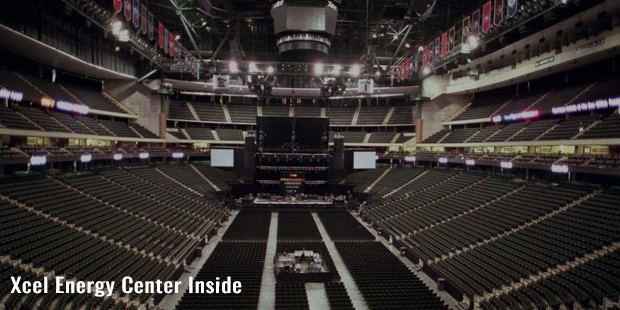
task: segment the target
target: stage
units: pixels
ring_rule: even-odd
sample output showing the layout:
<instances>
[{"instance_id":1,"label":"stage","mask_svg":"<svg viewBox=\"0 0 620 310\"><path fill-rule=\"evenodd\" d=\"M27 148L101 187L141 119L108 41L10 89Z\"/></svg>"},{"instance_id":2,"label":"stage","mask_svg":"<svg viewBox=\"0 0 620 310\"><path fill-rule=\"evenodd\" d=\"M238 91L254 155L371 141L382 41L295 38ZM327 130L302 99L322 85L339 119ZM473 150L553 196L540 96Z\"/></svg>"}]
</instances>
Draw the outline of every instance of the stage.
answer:
<instances>
[{"instance_id":1,"label":"stage","mask_svg":"<svg viewBox=\"0 0 620 310\"><path fill-rule=\"evenodd\" d=\"M302 250L289 253L278 253L274 259L274 273L278 282L327 282L331 280L333 275L328 269L327 265L323 260L321 254L317 252L304 250Z\"/></svg>"}]
</instances>

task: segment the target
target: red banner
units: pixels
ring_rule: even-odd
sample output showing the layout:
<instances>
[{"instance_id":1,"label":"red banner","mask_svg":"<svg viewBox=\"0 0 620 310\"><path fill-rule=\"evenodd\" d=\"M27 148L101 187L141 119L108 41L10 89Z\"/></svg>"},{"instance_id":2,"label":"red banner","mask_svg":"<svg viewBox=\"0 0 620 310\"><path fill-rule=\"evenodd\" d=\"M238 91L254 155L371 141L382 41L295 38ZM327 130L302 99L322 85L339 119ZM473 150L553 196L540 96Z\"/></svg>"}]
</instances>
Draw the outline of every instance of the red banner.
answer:
<instances>
[{"instance_id":1,"label":"red banner","mask_svg":"<svg viewBox=\"0 0 620 310\"><path fill-rule=\"evenodd\" d=\"M146 5L143 2L141 5L141 18L140 29L142 34L145 35L147 34L148 22L148 13Z\"/></svg>"},{"instance_id":2,"label":"red banner","mask_svg":"<svg viewBox=\"0 0 620 310\"><path fill-rule=\"evenodd\" d=\"M164 48L164 27L162 23L160 22L159 21L158 30L158 44L159 48Z\"/></svg>"},{"instance_id":3,"label":"red banner","mask_svg":"<svg viewBox=\"0 0 620 310\"><path fill-rule=\"evenodd\" d=\"M168 44L168 52L169 56L174 57L174 35L171 33L169 33Z\"/></svg>"},{"instance_id":4,"label":"red banner","mask_svg":"<svg viewBox=\"0 0 620 310\"><path fill-rule=\"evenodd\" d=\"M132 0L124 0L124 15L127 21L130 21L132 17Z\"/></svg>"},{"instance_id":5,"label":"red banner","mask_svg":"<svg viewBox=\"0 0 620 310\"><path fill-rule=\"evenodd\" d=\"M485 33L489 31L491 27L491 23L492 5L492 1L489 1L484 4L483 9L482 31Z\"/></svg>"},{"instance_id":6,"label":"red banner","mask_svg":"<svg viewBox=\"0 0 620 310\"><path fill-rule=\"evenodd\" d=\"M122 0L113 0L113 4L114 6L115 12L120 13L123 7L122 2Z\"/></svg>"},{"instance_id":7,"label":"red banner","mask_svg":"<svg viewBox=\"0 0 620 310\"><path fill-rule=\"evenodd\" d=\"M443 32L441 38L441 50L440 52L442 57L444 57L447 55L448 47L448 34L447 32Z\"/></svg>"}]
</instances>

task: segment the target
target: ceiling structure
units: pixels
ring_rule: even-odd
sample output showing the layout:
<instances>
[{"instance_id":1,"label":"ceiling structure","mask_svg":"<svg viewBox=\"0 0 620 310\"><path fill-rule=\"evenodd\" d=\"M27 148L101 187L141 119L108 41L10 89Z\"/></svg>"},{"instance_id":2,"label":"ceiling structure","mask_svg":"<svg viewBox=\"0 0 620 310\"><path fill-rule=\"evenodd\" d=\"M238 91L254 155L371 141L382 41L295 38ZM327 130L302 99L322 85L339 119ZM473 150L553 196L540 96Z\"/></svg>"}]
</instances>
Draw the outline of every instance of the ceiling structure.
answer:
<instances>
[{"instance_id":1,"label":"ceiling structure","mask_svg":"<svg viewBox=\"0 0 620 310\"><path fill-rule=\"evenodd\" d=\"M385 65L403 56L410 55L420 44L424 44L445 30L446 26L456 23L468 11L480 5L481 1L439 0L334 0L334 4L338 5L338 15L335 36L332 40L332 46L326 60L333 63L339 62L348 63L359 59L368 49L369 45L376 46L376 53ZM182 43L196 55L204 60L229 59L234 56L247 60L260 61L308 61L308 59L283 58L278 52L271 13L273 1L263 0L147 0L147 8L175 34L180 34ZM306 2L321 2L321 0L302 0Z\"/></svg>"}]
</instances>

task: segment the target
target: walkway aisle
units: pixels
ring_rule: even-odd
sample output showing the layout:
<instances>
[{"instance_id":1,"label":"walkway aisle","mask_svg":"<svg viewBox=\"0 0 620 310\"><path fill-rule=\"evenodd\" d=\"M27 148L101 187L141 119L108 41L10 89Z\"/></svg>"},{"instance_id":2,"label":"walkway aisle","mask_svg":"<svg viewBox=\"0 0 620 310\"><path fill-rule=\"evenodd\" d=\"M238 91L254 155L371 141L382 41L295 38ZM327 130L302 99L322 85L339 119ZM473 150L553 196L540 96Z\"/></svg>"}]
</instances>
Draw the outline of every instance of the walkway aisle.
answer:
<instances>
[{"instance_id":1,"label":"walkway aisle","mask_svg":"<svg viewBox=\"0 0 620 310\"><path fill-rule=\"evenodd\" d=\"M356 310L364 310L368 309L364 299L361 293L358 289L352 277L338 252L333 242L327 232L316 212L313 212L312 215L319 231L339 274L341 278L341 280Z\"/></svg>"},{"instance_id":2,"label":"walkway aisle","mask_svg":"<svg viewBox=\"0 0 620 310\"><path fill-rule=\"evenodd\" d=\"M309 309L312 310L327 310L331 309L328 300L326 292L324 283L306 283L305 286L308 301Z\"/></svg>"},{"instance_id":3,"label":"walkway aisle","mask_svg":"<svg viewBox=\"0 0 620 310\"><path fill-rule=\"evenodd\" d=\"M197 274L221 240L221 238L226 232L238 214L238 211L231 211L231 215L218 231L216 235L210 238L207 245L203 248L202 257L195 260L189 267L190 272L183 273L179 280L183 282L179 289L179 293L165 296L163 300L160 302L159 307L163 309L174 309L181 299L182 295L187 291L189 284L189 277L191 276L195 278Z\"/></svg>"},{"instance_id":4,"label":"walkway aisle","mask_svg":"<svg viewBox=\"0 0 620 310\"><path fill-rule=\"evenodd\" d=\"M262 279L260 295L258 305L258 309L263 310L270 310L275 309L275 289L276 281L274 273L274 258L276 254L278 222L278 212L271 212L271 220L269 230L269 234L267 242L267 246Z\"/></svg>"}]
</instances>

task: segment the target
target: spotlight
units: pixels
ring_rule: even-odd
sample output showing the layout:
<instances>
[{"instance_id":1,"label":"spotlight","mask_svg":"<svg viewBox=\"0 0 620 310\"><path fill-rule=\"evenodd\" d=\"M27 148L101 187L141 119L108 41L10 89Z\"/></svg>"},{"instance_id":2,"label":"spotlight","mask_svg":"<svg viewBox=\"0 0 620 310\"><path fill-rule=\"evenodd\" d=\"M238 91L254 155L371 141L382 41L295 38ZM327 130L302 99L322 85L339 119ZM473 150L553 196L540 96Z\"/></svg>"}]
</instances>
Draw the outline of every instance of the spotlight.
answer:
<instances>
[{"instance_id":1,"label":"spotlight","mask_svg":"<svg viewBox=\"0 0 620 310\"><path fill-rule=\"evenodd\" d=\"M423 46L419 46L418 48L418 52L420 52L424 51L424 47Z\"/></svg>"},{"instance_id":2,"label":"spotlight","mask_svg":"<svg viewBox=\"0 0 620 310\"><path fill-rule=\"evenodd\" d=\"M230 73L231 73L235 74L239 72L238 63L235 61L230 61L229 64L229 69Z\"/></svg>"},{"instance_id":3,"label":"spotlight","mask_svg":"<svg viewBox=\"0 0 620 310\"><path fill-rule=\"evenodd\" d=\"M176 42L177 41L180 39L180 35L176 35L174 38Z\"/></svg>"},{"instance_id":4,"label":"spotlight","mask_svg":"<svg viewBox=\"0 0 620 310\"><path fill-rule=\"evenodd\" d=\"M273 74L275 70L273 66L269 66L267 69L267 73L271 75L272 74Z\"/></svg>"},{"instance_id":5,"label":"spotlight","mask_svg":"<svg viewBox=\"0 0 620 310\"><path fill-rule=\"evenodd\" d=\"M398 35L393 35L393 40L397 40L398 39Z\"/></svg>"},{"instance_id":6,"label":"spotlight","mask_svg":"<svg viewBox=\"0 0 620 310\"><path fill-rule=\"evenodd\" d=\"M411 46L410 43L405 43L405 47L408 48L412 47Z\"/></svg>"},{"instance_id":7,"label":"spotlight","mask_svg":"<svg viewBox=\"0 0 620 310\"><path fill-rule=\"evenodd\" d=\"M259 72L259 70L256 63L254 62L250 62L249 65L249 69L250 73L255 73Z\"/></svg>"},{"instance_id":8,"label":"spotlight","mask_svg":"<svg viewBox=\"0 0 620 310\"><path fill-rule=\"evenodd\" d=\"M111 30L114 35L117 36L119 35L122 28L122 22L118 21L114 21L116 22L111 23Z\"/></svg>"},{"instance_id":9,"label":"spotlight","mask_svg":"<svg viewBox=\"0 0 620 310\"><path fill-rule=\"evenodd\" d=\"M353 77L357 77L359 76L361 72L361 68L360 65L356 64L353 64L349 69L349 75Z\"/></svg>"},{"instance_id":10,"label":"spotlight","mask_svg":"<svg viewBox=\"0 0 620 310\"><path fill-rule=\"evenodd\" d=\"M470 48L473 49L477 48L479 44L479 41L477 37L473 35L471 36L470 36L468 41L469 45Z\"/></svg>"},{"instance_id":11,"label":"spotlight","mask_svg":"<svg viewBox=\"0 0 620 310\"><path fill-rule=\"evenodd\" d=\"M424 75L427 75L431 73L431 71L429 67L424 67L422 72L423 72Z\"/></svg>"},{"instance_id":12,"label":"spotlight","mask_svg":"<svg viewBox=\"0 0 620 310\"><path fill-rule=\"evenodd\" d=\"M322 63L318 63L314 65L314 72L316 76L319 76L323 74L324 70L324 65Z\"/></svg>"},{"instance_id":13,"label":"spotlight","mask_svg":"<svg viewBox=\"0 0 620 310\"><path fill-rule=\"evenodd\" d=\"M340 66L342 65L334 65L332 70L332 74L336 76L339 76L341 72L342 67Z\"/></svg>"}]
</instances>

